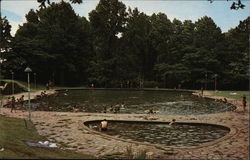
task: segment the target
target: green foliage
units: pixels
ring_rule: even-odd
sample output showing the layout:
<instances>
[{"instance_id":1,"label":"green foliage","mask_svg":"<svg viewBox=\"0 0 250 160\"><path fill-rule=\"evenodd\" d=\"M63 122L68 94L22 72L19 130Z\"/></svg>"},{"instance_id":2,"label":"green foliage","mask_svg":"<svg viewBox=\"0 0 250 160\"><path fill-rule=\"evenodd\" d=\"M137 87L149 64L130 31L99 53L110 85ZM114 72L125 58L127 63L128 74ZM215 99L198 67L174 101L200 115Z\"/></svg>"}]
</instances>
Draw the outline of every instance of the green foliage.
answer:
<instances>
[{"instance_id":1,"label":"green foliage","mask_svg":"<svg viewBox=\"0 0 250 160\"><path fill-rule=\"evenodd\" d=\"M126 7L123 3L116 0L100 0L100 1L95 10L91 11L89 14L90 23L92 36L94 36L93 42L94 54L91 60L89 71L90 74L89 81L93 82L100 86L108 87L112 87L110 81L115 81L117 77L117 71L115 67L118 59L117 54L119 57L119 48L120 48L119 44L120 40L118 34L123 31L126 20L127 13L126 12Z\"/></svg>"},{"instance_id":2,"label":"green foliage","mask_svg":"<svg viewBox=\"0 0 250 160\"><path fill-rule=\"evenodd\" d=\"M10 31L11 33L11 26L6 18L7 17L0 17L0 56L1 64L4 60L7 53L11 52L11 43L13 36L12 38Z\"/></svg>"},{"instance_id":3,"label":"green foliage","mask_svg":"<svg viewBox=\"0 0 250 160\"><path fill-rule=\"evenodd\" d=\"M27 22L20 27L11 43L9 43L10 36L5 36L5 46L10 45L12 49L8 50L9 54L4 54L4 58L8 60L3 63L4 77L10 77L9 70L14 70L16 79L25 80L26 77L23 71L28 64L37 75L38 82L44 83L51 79L57 85L87 85L94 83L96 87L139 87L144 81L144 87L153 87L158 86L162 87L174 88L180 84L184 88L198 89L203 86L207 85L207 89L213 89L215 80L219 89L248 89L249 61L249 37L249 18L241 22L236 28L232 29L226 33L222 33L220 28L215 24L212 18L205 16L199 19L195 23L189 20L181 21L177 19L170 20L164 13L155 13L149 16L135 8L127 10L125 5L121 2L117 0L100 0L95 9L89 13L89 20L76 14L69 3L63 1L59 3L51 3L48 7L43 7L37 11L31 10L26 16ZM6 31L11 31L6 19L5 21ZM215 79L213 75L218 75Z\"/></svg>"},{"instance_id":4,"label":"green foliage","mask_svg":"<svg viewBox=\"0 0 250 160\"><path fill-rule=\"evenodd\" d=\"M49 6L51 4L50 0L37 0L38 3L40 3L40 6L38 7L42 8L46 8L46 2ZM82 3L82 0L69 0L72 4L77 4L75 3L80 4Z\"/></svg>"},{"instance_id":5,"label":"green foliage","mask_svg":"<svg viewBox=\"0 0 250 160\"><path fill-rule=\"evenodd\" d=\"M88 58L91 50L89 30L90 31L88 22L85 18L77 16L69 3L62 2L60 3L53 3L48 7L35 12L32 10L26 15L27 23L23 24L17 32L13 44L13 53L5 57L9 60L6 67L16 71L16 77L22 78L23 70L28 64L32 69L38 75L41 82L46 82L51 79L57 83L66 84L80 84L70 80L71 78L76 79L81 79L81 81L86 81L86 67L88 64Z\"/></svg>"},{"instance_id":6,"label":"green foliage","mask_svg":"<svg viewBox=\"0 0 250 160\"><path fill-rule=\"evenodd\" d=\"M150 19L146 14L142 13L139 12L137 8L133 10L129 9L128 23L127 23L122 39L124 55L126 63L128 64L126 68L122 69L125 70L129 70L129 73L125 76L127 77L121 77L126 80L130 79L135 80L140 80L148 77L148 75L152 76L152 71L154 63L153 62L155 58L152 54L150 46L150 41L149 36L151 28Z\"/></svg>"},{"instance_id":7,"label":"green foliage","mask_svg":"<svg viewBox=\"0 0 250 160\"><path fill-rule=\"evenodd\" d=\"M244 9L245 7L244 3L243 5L241 1L242 0L237 0L237 3L236 0L233 1L235 2L232 2L232 4L230 8L232 10ZM215 1L213 0L207 0L211 3L212 3ZM230 0L226 0L228 1Z\"/></svg>"},{"instance_id":8,"label":"green foliage","mask_svg":"<svg viewBox=\"0 0 250 160\"><path fill-rule=\"evenodd\" d=\"M36 12L35 12L32 8L26 16L25 15L27 22L38 24L36 23L39 23L38 17L39 18Z\"/></svg>"},{"instance_id":9,"label":"green foliage","mask_svg":"<svg viewBox=\"0 0 250 160\"><path fill-rule=\"evenodd\" d=\"M10 43L12 39L12 37L10 33L11 31L11 26L6 18L7 17L3 17L3 19L1 16L0 21L0 31L1 37L0 39L1 53L3 52L7 52L9 48L11 43Z\"/></svg>"},{"instance_id":10,"label":"green foliage","mask_svg":"<svg viewBox=\"0 0 250 160\"><path fill-rule=\"evenodd\" d=\"M23 142L23 140L32 141L43 141L47 139L43 137L38 134L33 124L30 122L23 119L12 118L4 117L0 117L0 143L4 150L3 152L0 152L0 157L3 159L58 159L73 159L71 158L78 159L87 159L92 158L94 157L90 156L73 152L68 150L63 150L56 148L57 149L52 148L48 149L49 148L42 148L30 147ZM25 123L27 124L27 129L25 124Z\"/></svg>"}]
</instances>

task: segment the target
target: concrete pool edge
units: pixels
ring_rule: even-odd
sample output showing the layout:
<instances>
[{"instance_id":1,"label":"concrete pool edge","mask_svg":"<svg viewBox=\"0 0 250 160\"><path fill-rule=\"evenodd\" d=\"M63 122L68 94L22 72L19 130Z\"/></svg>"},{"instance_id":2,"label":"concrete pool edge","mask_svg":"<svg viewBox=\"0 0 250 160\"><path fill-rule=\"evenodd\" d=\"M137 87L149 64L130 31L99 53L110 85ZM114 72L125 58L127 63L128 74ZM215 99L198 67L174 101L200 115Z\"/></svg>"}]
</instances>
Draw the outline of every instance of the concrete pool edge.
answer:
<instances>
[{"instance_id":1,"label":"concrete pool edge","mask_svg":"<svg viewBox=\"0 0 250 160\"><path fill-rule=\"evenodd\" d=\"M55 89L55 91L59 91L74 90L112 90L117 91L124 90L139 91L163 91L184 92L194 93L197 91L185 89L171 89L155 88L65 88L63 89Z\"/></svg>"},{"instance_id":2,"label":"concrete pool edge","mask_svg":"<svg viewBox=\"0 0 250 160\"><path fill-rule=\"evenodd\" d=\"M87 126L87 123L92 122L96 122L101 121L103 120L93 120L89 121L86 121L82 122L84 128L90 132L95 134L97 135L101 135L102 137L109 138L119 141L120 141L137 144L140 145L148 145L164 150L169 151L169 149L194 149L206 147L214 145L230 138L237 134L238 130L237 128L223 124L215 123L203 123L186 121L182 122L177 122L180 124L193 124L197 125L198 124L214 126L221 127L229 129L229 133L228 133L224 136L215 140L201 144L197 146L187 146L183 147L171 146L167 146L159 144L152 144L148 142L141 142L119 138L112 136L108 135L104 133L99 132L92 129ZM125 122L132 123L136 122L143 123L169 123L169 121L151 121L127 120L109 120L107 121L120 122Z\"/></svg>"},{"instance_id":3,"label":"concrete pool edge","mask_svg":"<svg viewBox=\"0 0 250 160\"><path fill-rule=\"evenodd\" d=\"M164 148L157 148L147 144L139 145L135 144L111 139L106 139L101 136L86 132L84 130L82 122L86 121L106 118L117 119L124 119L141 120L145 115L141 115L131 114L127 115L119 114L119 116L114 114L92 113L80 112L76 113L72 112L63 112L41 111L32 111L32 121L37 122L36 128L39 134L49 138L49 140L57 142L67 142L68 140L64 138L60 138L61 134L60 130L69 135L70 138L74 139L75 143L80 142L86 149L77 149L72 147L73 144L68 144L67 146L63 146L63 149L69 149L77 152L101 156L107 154L115 152L123 152L127 145L133 145L133 148L141 150L146 149L150 152L154 153L154 157L158 159L231 159L249 159L249 108L246 112L242 112L241 100L233 100L236 102L237 110L233 112L216 113L204 115L190 115L186 116L180 115L158 116L159 120L167 122L171 121L173 118L188 122L203 122L213 124L221 124L225 126L232 126L237 128L229 138L225 138L219 143L194 149L190 148L184 149L175 149L179 152L175 155L170 155L165 153ZM9 117L22 118L27 118L28 114L27 112L10 113L10 108L1 108L3 115ZM65 118L70 119L75 123L69 123L71 129L59 127L59 132L57 129L52 131L59 120L64 120ZM36 95L40 95L40 92L35 92L31 94L31 98ZM104 146L105 144L105 150L100 149L100 144ZM168 152L171 148L165 148ZM16 96L21 96L23 94L15 95ZM55 133L58 137L54 138ZM27 99L27 94L25 94L25 98ZM217 97L209 97L215 99ZM55 90L48 90L51 92Z\"/></svg>"}]
</instances>

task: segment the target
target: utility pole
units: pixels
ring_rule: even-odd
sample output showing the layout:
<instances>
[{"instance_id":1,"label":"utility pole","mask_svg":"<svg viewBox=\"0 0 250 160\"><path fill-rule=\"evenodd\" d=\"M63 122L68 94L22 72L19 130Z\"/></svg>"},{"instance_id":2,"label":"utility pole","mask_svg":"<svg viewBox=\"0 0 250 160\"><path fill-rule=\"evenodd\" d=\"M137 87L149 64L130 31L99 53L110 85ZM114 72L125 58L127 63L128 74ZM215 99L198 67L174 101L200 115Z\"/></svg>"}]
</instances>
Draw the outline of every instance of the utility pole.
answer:
<instances>
[{"instance_id":1,"label":"utility pole","mask_svg":"<svg viewBox=\"0 0 250 160\"><path fill-rule=\"evenodd\" d=\"M214 89L216 92L217 88L217 76L219 75L215 74L214 76L215 80L214 85Z\"/></svg>"}]
</instances>

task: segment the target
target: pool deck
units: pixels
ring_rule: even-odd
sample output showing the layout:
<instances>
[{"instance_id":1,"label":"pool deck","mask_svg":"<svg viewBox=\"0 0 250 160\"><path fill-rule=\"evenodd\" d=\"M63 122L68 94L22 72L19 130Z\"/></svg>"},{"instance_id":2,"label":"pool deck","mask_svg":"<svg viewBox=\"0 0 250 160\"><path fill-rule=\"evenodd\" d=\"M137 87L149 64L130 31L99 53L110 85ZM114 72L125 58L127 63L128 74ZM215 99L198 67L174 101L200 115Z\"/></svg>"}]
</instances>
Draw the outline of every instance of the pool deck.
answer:
<instances>
[{"instance_id":1,"label":"pool deck","mask_svg":"<svg viewBox=\"0 0 250 160\"><path fill-rule=\"evenodd\" d=\"M59 144L62 149L68 149L83 153L97 156L97 158L109 155L120 155L122 159L122 153L126 153L127 147L131 147L134 152L147 151L148 158L175 159L230 159L245 160L249 159L249 104L246 112L242 112L242 106L241 101L230 99L227 100L236 105L237 109L232 112L226 112L213 114L199 115L155 115L156 121L170 122L173 118L180 122L203 123L219 124L231 128L230 133L226 136L212 142L206 143L202 145L194 147L175 147L159 145L153 145L148 143L136 142L118 138L111 137L107 135L93 131L82 124L86 121L107 119L108 120L124 120L145 121L149 116L145 114L127 114L95 113L75 112L77 113L69 112L56 112L34 111L31 118L37 129L39 134L45 136L50 140ZM11 113L9 108L0 108L0 115L4 116L20 118L28 118L28 112L17 111L16 113ZM37 95L40 95L41 91L31 93L31 98L33 98ZM24 95L27 100L27 93L14 95L17 97ZM205 92L206 97L215 98L222 98L220 97L212 97ZM54 90L48 90L47 94L53 94Z\"/></svg>"}]
</instances>

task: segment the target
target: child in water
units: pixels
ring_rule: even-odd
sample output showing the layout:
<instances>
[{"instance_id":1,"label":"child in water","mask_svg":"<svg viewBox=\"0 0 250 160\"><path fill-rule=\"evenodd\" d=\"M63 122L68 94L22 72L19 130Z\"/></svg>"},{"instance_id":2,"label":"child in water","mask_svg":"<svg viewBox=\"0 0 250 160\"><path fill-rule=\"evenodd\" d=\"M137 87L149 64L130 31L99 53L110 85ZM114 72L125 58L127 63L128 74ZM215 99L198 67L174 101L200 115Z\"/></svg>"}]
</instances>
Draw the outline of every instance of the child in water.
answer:
<instances>
[{"instance_id":1,"label":"child in water","mask_svg":"<svg viewBox=\"0 0 250 160\"><path fill-rule=\"evenodd\" d=\"M174 119L171 120L173 121L168 124L171 126L176 124L176 120Z\"/></svg>"}]
</instances>

